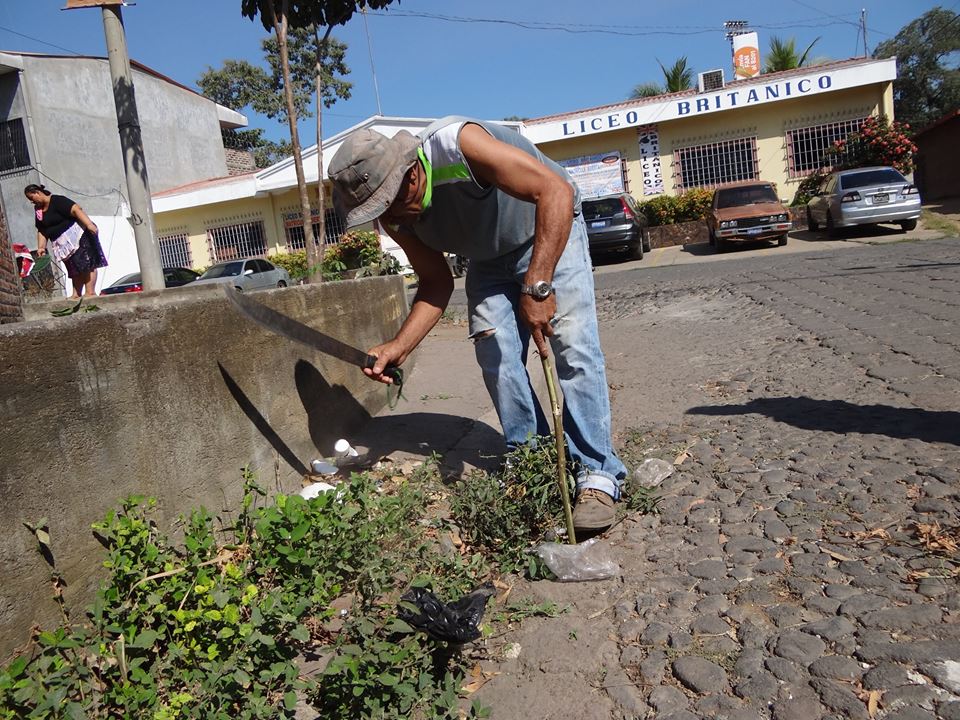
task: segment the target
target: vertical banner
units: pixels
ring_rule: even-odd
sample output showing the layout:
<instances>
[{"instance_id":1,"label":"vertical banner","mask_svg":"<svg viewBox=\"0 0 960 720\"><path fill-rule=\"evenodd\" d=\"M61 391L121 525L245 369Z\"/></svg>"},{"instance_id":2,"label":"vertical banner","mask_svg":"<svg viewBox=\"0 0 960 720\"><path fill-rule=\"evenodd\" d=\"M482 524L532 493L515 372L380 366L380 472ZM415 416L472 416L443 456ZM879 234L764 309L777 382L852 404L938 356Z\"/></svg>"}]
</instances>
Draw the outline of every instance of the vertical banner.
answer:
<instances>
[{"instance_id":1,"label":"vertical banner","mask_svg":"<svg viewBox=\"0 0 960 720\"><path fill-rule=\"evenodd\" d=\"M754 77L760 73L760 57L758 36L756 32L752 32L733 36L733 54L734 75L736 79L750 78Z\"/></svg>"},{"instance_id":2,"label":"vertical banner","mask_svg":"<svg viewBox=\"0 0 960 720\"><path fill-rule=\"evenodd\" d=\"M662 176L658 130L655 125L638 127L638 141L641 169L643 196L662 194L664 189Z\"/></svg>"},{"instance_id":3,"label":"vertical banner","mask_svg":"<svg viewBox=\"0 0 960 720\"><path fill-rule=\"evenodd\" d=\"M618 151L557 161L559 165L565 168L580 189L583 198L588 198L624 192L624 185L620 154Z\"/></svg>"}]
</instances>

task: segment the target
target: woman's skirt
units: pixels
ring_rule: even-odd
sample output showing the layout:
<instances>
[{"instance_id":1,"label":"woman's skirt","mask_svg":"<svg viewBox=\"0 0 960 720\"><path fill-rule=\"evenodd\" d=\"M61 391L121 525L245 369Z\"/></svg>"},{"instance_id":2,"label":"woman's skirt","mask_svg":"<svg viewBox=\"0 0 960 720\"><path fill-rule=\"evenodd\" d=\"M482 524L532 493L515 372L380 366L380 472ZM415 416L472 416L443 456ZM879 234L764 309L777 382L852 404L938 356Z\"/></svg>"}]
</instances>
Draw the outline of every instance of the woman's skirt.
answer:
<instances>
[{"instance_id":1,"label":"woman's skirt","mask_svg":"<svg viewBox=\"0 0 960 720\"><path fill-rule=\"evenodd\" d=\"M85 231L81 237L78 249L68 258L64 262L69 277L73 278L79 275L88 273L98 268L106 267L108 264L97 235Z\"/></svg>"}]
</instances>

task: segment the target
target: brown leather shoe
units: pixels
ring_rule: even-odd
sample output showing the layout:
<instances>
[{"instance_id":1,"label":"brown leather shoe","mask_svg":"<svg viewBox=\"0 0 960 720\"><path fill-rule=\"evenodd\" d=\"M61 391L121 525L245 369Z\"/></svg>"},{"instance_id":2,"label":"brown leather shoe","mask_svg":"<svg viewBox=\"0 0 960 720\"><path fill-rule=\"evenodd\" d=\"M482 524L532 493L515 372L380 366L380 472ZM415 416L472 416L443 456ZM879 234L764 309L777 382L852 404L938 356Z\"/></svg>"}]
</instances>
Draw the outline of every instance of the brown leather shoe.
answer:
<instances>
[{"instance_id":1,"label":"brown leather shoe","mask_svg":"<svg viewBox=\"0 0 960 720\"><path fill-rule=\"evenodd\" d=\"M573 513L574 528L577 533L582 530L595 532L604 530L614 523L615 517L615 503L611 496L597 489L589 488L579 492Z\"/></svg>"}]
</instances>

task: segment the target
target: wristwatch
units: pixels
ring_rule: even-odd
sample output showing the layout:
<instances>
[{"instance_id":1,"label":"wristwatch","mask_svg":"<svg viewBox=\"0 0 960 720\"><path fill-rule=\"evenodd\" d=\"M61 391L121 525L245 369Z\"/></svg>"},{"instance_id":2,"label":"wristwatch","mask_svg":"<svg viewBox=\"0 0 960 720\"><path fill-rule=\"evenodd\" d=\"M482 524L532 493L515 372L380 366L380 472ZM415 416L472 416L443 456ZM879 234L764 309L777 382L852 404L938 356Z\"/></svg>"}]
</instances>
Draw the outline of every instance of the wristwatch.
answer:
<instances>
[{"instance_id":1,"label":"wristwatch","mask_svg":"<svg viewBox=\"0 0 960 720\"><path fill-rule=\"evenodd\" d=\"M522 283L520 293L528 295L538 300L544 300L552 294L554 293L554 287L550 282L544 281L539 281L530 285Z\"/></svg>"}]
</instances>

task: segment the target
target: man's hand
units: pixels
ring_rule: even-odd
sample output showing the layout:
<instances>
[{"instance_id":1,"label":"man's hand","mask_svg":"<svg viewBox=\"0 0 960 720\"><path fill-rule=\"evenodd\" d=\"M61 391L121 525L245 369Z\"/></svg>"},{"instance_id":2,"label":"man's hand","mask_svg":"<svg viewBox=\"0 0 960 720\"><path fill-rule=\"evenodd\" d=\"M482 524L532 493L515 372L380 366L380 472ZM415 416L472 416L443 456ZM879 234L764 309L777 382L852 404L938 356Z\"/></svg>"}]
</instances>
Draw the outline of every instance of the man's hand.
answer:
<instances>
[{"instance_id":1,"label":"man's hand","mask_svg":"<svg viewBox=\"0 0 960 720\"><path fill-rule=\"evenodd\" d=\"M383 373L387 367L399 367L406 359L409 353L400 342L395 339L368 350L368 354L378 358L373 368L364 368L362 372L372 379L385 384L394 384L393 378Z\"/></svg>"},{"instance_id":2,"label":"man's hand","mask_svg":"<svg viewBox=\"0 0 960 720\"><path fill-rule=\"evenodd\" d=\"M539 300L525 294L520 296L520 316L530 329L534 342L541 357L549 357L549 345L546 338L553 335L553 327L551 323L556 312L556 298L552 295L543 300Z\"/></svg>"}]
</instances>

